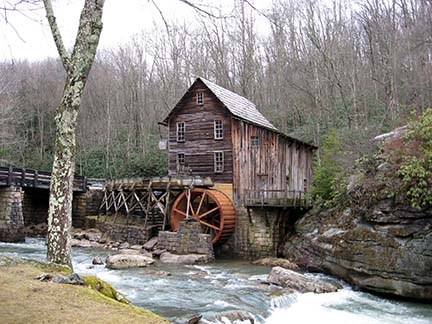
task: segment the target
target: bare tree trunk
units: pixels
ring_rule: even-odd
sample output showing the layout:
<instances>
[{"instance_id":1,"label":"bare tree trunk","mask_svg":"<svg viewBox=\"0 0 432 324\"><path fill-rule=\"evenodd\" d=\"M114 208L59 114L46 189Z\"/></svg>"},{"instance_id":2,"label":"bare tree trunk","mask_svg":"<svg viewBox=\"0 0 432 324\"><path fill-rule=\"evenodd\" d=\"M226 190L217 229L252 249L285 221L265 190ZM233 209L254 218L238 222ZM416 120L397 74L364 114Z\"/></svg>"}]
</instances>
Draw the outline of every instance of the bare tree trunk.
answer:
<instances>
[{"instance_id":1,"label":"bare tree trunk","mask_svg":"<svg viewBox=\"0 0 432 324\"><path fill-rule=\"evenodd\" d=\"M102 12L104 0L86 0L81 14L78 32L71 57L67 52L63 43L61 35L57 25L50 0L44 0L47 17L63 65L67 73L67 77L62 100L55 113L56 133L54 160L52 173L49 204L48 227L48 240L47 259L51 262L71 266L71 237L73 182L75 166L76 144L75 134L78 114L81 102L81 98L88 75L94 60L102 28Z\"/></svg>"}]
</instances>

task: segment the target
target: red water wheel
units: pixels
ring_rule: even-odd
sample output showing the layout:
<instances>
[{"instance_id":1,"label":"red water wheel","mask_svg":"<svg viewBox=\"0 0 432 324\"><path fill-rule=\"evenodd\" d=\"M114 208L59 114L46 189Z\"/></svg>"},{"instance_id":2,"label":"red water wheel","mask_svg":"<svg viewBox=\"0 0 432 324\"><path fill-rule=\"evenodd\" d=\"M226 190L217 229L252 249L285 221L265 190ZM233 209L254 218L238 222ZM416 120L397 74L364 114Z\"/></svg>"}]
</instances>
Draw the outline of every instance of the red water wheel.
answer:
<instances>
[{"instance_id":1,"label":"red water wheel","mask_svg":"<svg viewBox=\"0 0 432 324\"><path fill-rule=\"evenodd\" d=\"M190 191L190 198L188 190L184 191L175 201L171 210L171 225L173 231L177 231L179 226L179 222L185 220L187 214L199 222L202 226L204 233L211 234L213 244L222 243L229 238L234 231L235 227L235 209L231 200L225 194L220 191L200 188L195 188Z\"/></svg>"}]
</instances>

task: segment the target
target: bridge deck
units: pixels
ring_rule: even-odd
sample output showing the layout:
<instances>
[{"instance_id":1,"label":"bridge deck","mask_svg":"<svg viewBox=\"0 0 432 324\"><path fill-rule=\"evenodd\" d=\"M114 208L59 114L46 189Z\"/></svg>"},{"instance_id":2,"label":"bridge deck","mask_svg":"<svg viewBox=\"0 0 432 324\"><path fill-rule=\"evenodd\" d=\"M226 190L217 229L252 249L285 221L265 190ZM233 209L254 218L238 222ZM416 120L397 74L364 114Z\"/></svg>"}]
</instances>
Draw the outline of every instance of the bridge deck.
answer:
<instances>
[{"instance_id":1,"label":"bridge deck","mask_svg":"<svg viewBox=\"0 0 432 324\"><path fill-rule=\"evenodd\" d=\"M33 188L49 190L50 186L51 178L51 173L46 171L9 167L0 167L0 186L19 186L25 188ZM87 189L87 181L86 177L80 176L75 176L73 184L73 190L77 192L85 192Z\"/></svg>"}]
</instances>

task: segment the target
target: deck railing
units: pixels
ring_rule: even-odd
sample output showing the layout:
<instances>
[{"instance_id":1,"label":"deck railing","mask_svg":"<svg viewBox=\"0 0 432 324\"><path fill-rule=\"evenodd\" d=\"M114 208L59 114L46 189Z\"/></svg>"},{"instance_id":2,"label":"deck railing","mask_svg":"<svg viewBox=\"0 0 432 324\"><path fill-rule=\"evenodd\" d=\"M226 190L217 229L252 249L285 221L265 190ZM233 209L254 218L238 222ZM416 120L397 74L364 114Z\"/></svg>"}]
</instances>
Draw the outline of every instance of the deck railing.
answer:
<instances>
[{"instance_id":1,"label":"deck railing","mask_svg":"<svg viewBox=\"0 0 432 324\"><path fill-rule=\"evenodd\" d=\"M301 207L308 208L312 206L312 199L311 195L303 191L289 190L247 190L245 196L245 206L256 207Z\"/></svg>"},{"instance_id":2,"label":"deck railing","mask_svg":"<svg viewBox=\"0 0 432 324\"><path fill-rule=\"evenodd\" d=\"M0 167L0 186L17 186L34 188L45 189L49 189L50 185L51 177L51 173L46 171L42 171L30 169L17 168L13 167ZM87 181L86 177L82 176L75 176L73 183L73 191L87 191Z\"/></svg>"}]
</instances>

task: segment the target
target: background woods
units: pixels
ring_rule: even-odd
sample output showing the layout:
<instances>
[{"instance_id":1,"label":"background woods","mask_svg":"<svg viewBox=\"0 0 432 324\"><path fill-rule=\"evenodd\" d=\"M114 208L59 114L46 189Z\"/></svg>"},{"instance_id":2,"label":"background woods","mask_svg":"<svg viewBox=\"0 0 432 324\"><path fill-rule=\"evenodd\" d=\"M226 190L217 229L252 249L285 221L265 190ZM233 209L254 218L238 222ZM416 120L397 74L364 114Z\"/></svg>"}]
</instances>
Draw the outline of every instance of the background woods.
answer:
<instances>
[{"instance_id":1,"label":"background woods","mask_svg":"<svg viewBox=\"0 0 432 324\"><path fill-rule=\"evenodd\" d=\"M205 77L254 101L271 122L285 132L318 145L331 129L337 129L349 161L367 151L371 137L405 123L410 111L415 110L419 113L432 106L432 2L423 0L360 1L353 5L351 1L335 0L330 7L317 1L276 1L264 12L258 12L242 1L237 1L232 17L220 19L198 15L194 25L172 23L149 34L138 34L125 45L109 50L99 51L85 90L77 128L78 146L76 172L97 177L115 177L166 173L166 157L157 148L158 139L165 136L165 130L157 125L180 98L195 76ZM53 116L62 94L65 76L61 61L50 59L39 62L0 62L0 157L4 163L49 170L52 164L54 131Z\"/></svg>"}]
</instances>

